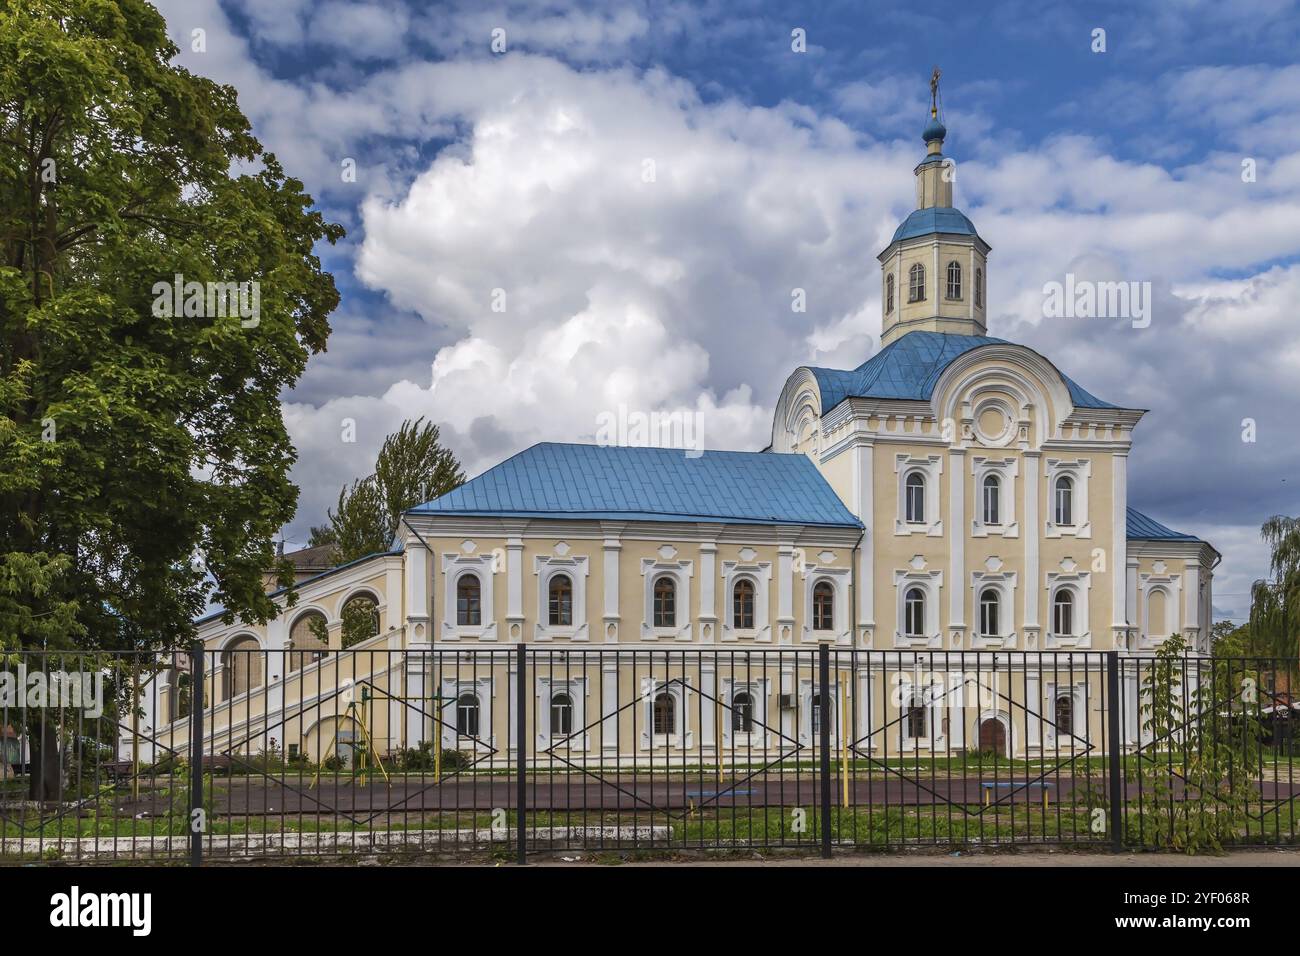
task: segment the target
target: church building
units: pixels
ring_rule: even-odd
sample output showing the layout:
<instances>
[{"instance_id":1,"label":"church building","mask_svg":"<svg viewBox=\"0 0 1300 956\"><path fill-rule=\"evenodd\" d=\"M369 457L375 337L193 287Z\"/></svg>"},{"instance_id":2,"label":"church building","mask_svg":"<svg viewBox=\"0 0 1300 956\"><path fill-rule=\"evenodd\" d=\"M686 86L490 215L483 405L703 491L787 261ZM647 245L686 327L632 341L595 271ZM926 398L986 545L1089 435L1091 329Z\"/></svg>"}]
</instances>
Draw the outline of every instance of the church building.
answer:
<instances>
[{"instance_id":1,"label":"church building","mask_svg":"<svg viewBox=\"0 0 1300 956\"><path fill-rule=\"evenodd\" d=\"M932 108L916 177L916 205L880 252L882 348L852 368L799 367L791 372L776 404L769 448L744 452L543 443L527 448L448 493L405 514L391 550L299 579L295 603L264 626L204 618L197 630L213 656L204 685L218 725L263 728L239 738L265 748L271 719L339 675L344 611L359 600L373 610L373 635L351 649L381 651L367 678L359 659L348 664L348 680L401 682L403 702L423 697L449 702L437 738L442 747L518 745L501 701L516 694L515 645L556 654L529 683L540 741L559 738L613 760L663 747L709 750L766 727L762 748L811 739L816 723L811 651L822 643L876 662L875 674L840 673L832 689L836 707L851 708L858 738L920 703L887 701L886 670L908 673L939 655L1022 662L1031 656L1115 651L1126 657L1149 655L1175 633L1198 655L1209 654L1215 549L1195 535L1177 532L1128 506L1128 460L1143 410L1119 406L1091 393L1044 354L988 334L987 293L992 248L954 203L943 125ZM952 748L976 741L1027 754L1050 740L993 705L951 722L911 710L896 730L918 748ZM1011 681L1029 714L1046 713L1060 735L1082 737L1083 712L1095 707L1093 677L1064 682ZM426 741L433 725L426 712L399 701L377 708L369 733L390 750ZM150 724L184 732L178 670L158 678ZM280 745L318 751L320 733L276 719ZM611 734L598 720L644 700L644 711ZM772 653L723 674L722 651ZM745 716L723 727L695 695ZM681 680L656 677L659 659Z\"/></svg>"}]
</instances>

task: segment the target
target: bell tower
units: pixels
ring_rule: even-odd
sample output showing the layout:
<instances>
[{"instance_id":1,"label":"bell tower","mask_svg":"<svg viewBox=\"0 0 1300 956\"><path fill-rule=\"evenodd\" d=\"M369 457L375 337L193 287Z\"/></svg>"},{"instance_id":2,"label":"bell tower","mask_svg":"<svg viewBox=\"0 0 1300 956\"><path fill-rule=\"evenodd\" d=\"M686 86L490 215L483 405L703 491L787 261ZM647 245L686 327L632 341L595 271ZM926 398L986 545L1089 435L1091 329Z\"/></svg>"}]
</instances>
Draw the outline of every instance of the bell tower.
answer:
<instances>
[{"instance_id":1,"label":"bell tower","mask_svg":"<svg viewBox=\"0 0 1300 956\"><path fill-rule=\"evenodd\" d=\"M956 164L942 152L947 130L940 118L939 69L935 68L930 83L932 100L929 123L921 134L927 153L914 170L916 182L916 209L900 224L888 246L878 256L882 271L882 346L909 332L918 330L963 335L986 335L987 256L991 247L979 236L970 220L953 205L953 187L956 177Z\"/></svg>"}]
</instances>

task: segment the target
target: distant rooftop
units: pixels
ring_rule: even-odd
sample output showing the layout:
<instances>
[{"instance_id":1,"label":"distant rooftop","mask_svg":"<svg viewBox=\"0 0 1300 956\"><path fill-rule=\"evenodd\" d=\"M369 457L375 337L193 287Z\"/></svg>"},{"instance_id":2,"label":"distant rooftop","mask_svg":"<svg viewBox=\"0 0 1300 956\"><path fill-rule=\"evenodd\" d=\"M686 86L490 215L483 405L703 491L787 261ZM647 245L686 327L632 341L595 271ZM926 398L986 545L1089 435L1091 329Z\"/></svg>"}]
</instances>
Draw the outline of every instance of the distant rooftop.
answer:
<instances>
[{"instance_id":1,"label":"distant rooftop","mask_svg":"<svg viewBox=\"0 0 1300 956\"><path fill-rule=\"evenodd\" d=\"M862 527L805 455L758 452L710 451L696 453L681 449L542 443L530 447L439 498L411 510L418 514L773 524L793 524Z\"/></svg>"}]
</instances>

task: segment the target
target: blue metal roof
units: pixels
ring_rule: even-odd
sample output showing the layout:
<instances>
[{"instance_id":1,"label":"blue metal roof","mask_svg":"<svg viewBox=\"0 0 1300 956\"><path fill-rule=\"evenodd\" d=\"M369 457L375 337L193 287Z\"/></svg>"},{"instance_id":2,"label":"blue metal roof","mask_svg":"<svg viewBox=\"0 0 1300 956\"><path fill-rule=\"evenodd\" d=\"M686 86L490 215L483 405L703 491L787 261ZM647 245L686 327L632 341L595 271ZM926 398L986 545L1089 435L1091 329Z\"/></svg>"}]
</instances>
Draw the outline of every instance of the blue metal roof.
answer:
<instances>
[{"instance_id":1,"label":"blue metal roof","mask_svg":"<svg viewBox=\"0 0 1300 956\"><path fill-rule=\"evenodd\" d=\"M682 449L543 443L530 447L439 498L411 509L413 513L459 515L774 524L797 524L861 527L806 455L756 452L706 451L692 458Z\"/></svg>"},{"instance_id":2,"label":"blue metal roof","mask_svg":"<svg viewBox=\"0 0 1300 956\"><path fill-rule=\"evenodd\" d=\"M1126 514L1127 538L1132 539L1143 540L1200 541L1195 536L1172 530L1133 508L1128 506Z\"/></svg>"},{"instance_id":3,"label":"blue metal roof","mask_svg":"<svg viewBox=\"0 0 1300 956\"><path fill-rule=\"evenodd\" d=\"M902 336L854 370L809 368L819 384L823 414L848 397L855 397L928 401L940 376L950 363L967 352L985 345L1012 344L998 338L923 331L913 331ZM1062 375L1075 407L1113 408L1117 406L1097 398L1067 377Z\"/></svg>"},{"instance_id":4,"label":"blue metal roof","mask_svg":"<svg viewBox=\"0 0 1300 956\"><path fill-rule=\"evenodd\" d=\"M979 236L972 222L959 210L954 207L931 207L914 210L901 222L890 243L923 235L938 233L974 236Z\"/></svg>"}]
</instances>

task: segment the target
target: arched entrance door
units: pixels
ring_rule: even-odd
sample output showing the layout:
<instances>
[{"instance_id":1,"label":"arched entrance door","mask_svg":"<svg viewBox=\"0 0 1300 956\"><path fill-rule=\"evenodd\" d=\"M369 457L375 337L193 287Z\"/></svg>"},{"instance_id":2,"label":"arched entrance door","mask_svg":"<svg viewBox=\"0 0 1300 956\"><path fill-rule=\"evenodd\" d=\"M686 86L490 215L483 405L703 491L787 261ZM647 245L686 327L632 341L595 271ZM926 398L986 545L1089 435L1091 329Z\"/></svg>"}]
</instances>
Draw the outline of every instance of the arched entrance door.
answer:
<instances>
[{"instance_id":1,"label":"arched entrance door","mask_svg":"<svg viewBox=\"0 0 1300 956\"><path fill-rule=\"evenodd\" d=\"M980 752L991 752L1000 757L1006 757L1006 731L1001 721L995 718L987 718L980 722L978 738Z\"/></svg>"}]
</instances>

